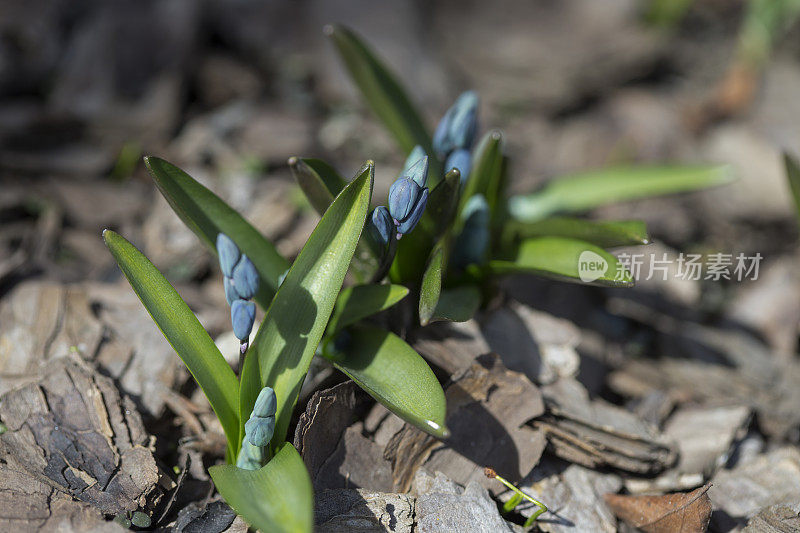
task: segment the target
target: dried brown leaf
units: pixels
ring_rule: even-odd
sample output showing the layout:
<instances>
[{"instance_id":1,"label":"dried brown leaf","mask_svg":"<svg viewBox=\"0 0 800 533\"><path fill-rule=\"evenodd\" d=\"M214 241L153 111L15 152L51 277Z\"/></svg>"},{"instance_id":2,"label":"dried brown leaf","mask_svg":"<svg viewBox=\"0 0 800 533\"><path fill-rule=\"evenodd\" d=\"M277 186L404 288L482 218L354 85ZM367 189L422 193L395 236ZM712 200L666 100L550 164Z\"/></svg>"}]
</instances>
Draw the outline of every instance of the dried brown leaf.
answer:
<instances>
[{"instance_id":1,"label":"dried brown leaf","mask_svg":"<svg viewBox=\"0 0 800 533\"><path fill-rule=\"evenodd\" d=\"M708 526L712 510L712 506L707 492L712 485L708 484L688 493L677 493L655 496L628 496L613 494L607 494L604 499L617 517L647 533L700 533L705 532Z\"/></svg>"}]
</instances>

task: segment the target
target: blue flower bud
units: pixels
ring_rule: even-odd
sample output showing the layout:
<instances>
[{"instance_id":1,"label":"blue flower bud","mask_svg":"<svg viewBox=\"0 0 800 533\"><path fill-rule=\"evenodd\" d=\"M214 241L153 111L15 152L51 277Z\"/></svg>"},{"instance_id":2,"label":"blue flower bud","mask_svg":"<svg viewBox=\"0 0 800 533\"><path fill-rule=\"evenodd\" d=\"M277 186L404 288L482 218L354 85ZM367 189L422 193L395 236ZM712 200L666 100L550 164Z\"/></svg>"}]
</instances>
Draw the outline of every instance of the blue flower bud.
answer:
<instances>
[{"instance_id":1,"label":"blue flower bud","mask_svg":"<svg viewBox=\"0 0 800 533\"><path fill-rule=\"evenodd\" d=\"M402 176L406 176L409 169L420 159L427 155L421 145L416 145L409 154L406 159L403 168Z\"/></svg>"},{"instance_id":2,"label":"blue flower bud","mask_svg":"<svg viewBox=\"0 0 800 533\"><path fill-rule=\"evenodd\" d=\"M458 169L460 173L460 181L463 185L468 178L471 167L471 153L465 149L456 149L448 157L445 164L445 170L448 171L454 168Z\"/></svg>"},{"instance_id":3,"label":"blue flower bud","mask_svg":"<svg viewBox=\"0 0 800 533\"><path fill-rule=\"evenodd\" d=\"M475 263L482 264L489 242L489 207L484 195L476 194L468 200L462 213L464 224L461 234L457 238L454 248L453 261L456 266L463 267Z\"/></svg>"},{"instance_id":4,"label":"blue flower bud","mask_svg":"<svg viewBox=\"0 0 800 533\"><path fill-rule=\"evenodd\" d=\"M266 458L266 450L264 447L252 445L247 439L243 439L241 449L237 459L236 466L243 469L252 470L257 470L261 468Z\"/></svg>"},{"instance_id":5,"label":"blue flower bud","mask_svg":"<svg viewBox=\"0 0 800 533\"><path fill-rule=\"evenodd\" d=\"M433 137L433 149L443 158L454 150L460 148L469 149L474 141L477 128L477 115L479 100L477 93L472 90L461 94L453 105L445 114L439 123Z\"/></svg>"},{"instance_id":6,"label":"blue flower bud","mask_svg":"<svg viewBox=\"0 0 800 533\"><path fill-rule=\"evenodd\" d=\"M266 417L275 416L277 409L277 401L275 391L270 387L263 387L257 398L250 416L253 417Z\"/></svg>"},{"instance_id":7,"label":"blue flower bud","mask_svg":"<svg viewBox=\"0 0 800 533\"><path fill-rule=\"evenodd\" d=\"M228 277L223 277L223 283L226 299L229 306L233 304L237 299L244 299L238 293L235 288L233 284L232 279Z\"/></svg>"},{"instance_id":8,"label":"blue flower bud","mask_svg":"<svg viewBox=\"0 0 800 533\"><path fill-rule=\"evenodd\" d=\"M219 233L216 240L216 246L219 258L219 262L224 276L228 277L232 277L234 268L240 258L240 251L232 239L223 233Z\"/></svg>"},{"instance_id":9,"label":"blue flower bud","mask_svg":"<svg viewBox=\"0 0 800 533\"><path fill-rule=\"evenodd\" d=\"M243 254L233 270L232 275L233 284L237 292L242 299L249 300L256 294L259 283L259 276L255 267L249 258Z\"/></svg>"},{"instance_id":10,"label":"blue flower bud","mask_svg":"<svg viewBox=\"0 0 800 533\"><path fill-rule=\"evenodd\" d=\"M421 194L422 189L417 183L410 179L406 178L400 178L391 186L388 195L388 209L390 214L397 224L406 219L413 210Z\"/></svg>"},{"instance_id":11,"label":"blue flower bud","mask_svg":"<svg viewBox=\"0 0 800 533\"><path fill-rule=\"evenodd\" d=\"M454 149L458 148L469 149L473 144L477 128L477 114L479 102L479 98L476 92L472 91L468 91L461 94L455 103L453 107L455 111L451 119L449 130L449 135Z\"/></svg>"},{"instance_id":12,"label":"blue flower bud","mask_svg":"<svg viewBox=\"0 0 800 533\"><path fill-rule=\"evenodd\" d=\"M249 419L245 425L245 429L246 439L255 446L265 446L269 443L273 436L275 427L275 416L270 417L254 417Z\"/></svg>"},{"instance_id":13,"label":"blue flower bud","mask_svg":"<svg viewBox=\"0 0 800 533\"><path fill-rule=\"evenodd\" d=\"M397 238L400 239L403 235L411 232L420 220L422 216L426 206L429 194L429 190L425 187L419 197L412 211L405 220L399 222L397 229Z\"/></svg>"},{"instance_id":14,"label":"blue flower bud","mask_svg":"<svg viewBox=\"0 0 800 533\"><path fill-rule=\"evenodd\" d=\"M231 319L235 336L242 342L246 342L248 339L253 327L255 316L255 304L241 299L236 299L231 306Z\"/></svg>"},{"instance_id":15,"label":"blue flower bud","mask_svg":"<svg viewBox=\"0 0 800 533\"><path fill-rule=\"evenodd\" d=\"M432 143L434 151L441 157L446 156L452 149L452 143L449 137L449 133L452 111L448 110L438 124L433 136Z\"/></svg>"},{"instance_id":16,"label":"blue flower bud","mask_svg":"<svg viewBox=\"0 0 800 533\"><path fill-rule=\"evenodd\" d=\"M427 182L428 166L428 156L423 156L406 169L404 170L403 177L410 178L421 187L425 187Z\"/></svg>"},{"instance_id":17,"label":"blue flower bud","mask_svg":"<svg viewBox=\"0 0 800 533\"><path fill-rule=\"evenodd\" d=\"M380 206L374 209L368 221L368 229L376 241L386 246L395 235L396 227L388 210L385 206Z\"/></svg>"}]
</instances>

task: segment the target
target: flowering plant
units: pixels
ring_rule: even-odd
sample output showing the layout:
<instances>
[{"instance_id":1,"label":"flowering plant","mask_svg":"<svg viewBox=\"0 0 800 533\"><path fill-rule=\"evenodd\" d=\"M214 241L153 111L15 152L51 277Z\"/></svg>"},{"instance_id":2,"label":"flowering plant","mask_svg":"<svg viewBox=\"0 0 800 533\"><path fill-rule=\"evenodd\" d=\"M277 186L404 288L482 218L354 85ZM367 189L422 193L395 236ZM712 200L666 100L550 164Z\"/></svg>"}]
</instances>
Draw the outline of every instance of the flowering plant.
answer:
<instances>
[{"instance_id":1,"label":"flowering plant","mask_svg":"<svg viewBox=\"0 0 800 533\"><path fill-rule=\"evenodd\" d=\"M388 128L408 156L384 203L370 212L375 164L368 160L350 181L320 159L292 157L288 163L297 181L321 219L293 263L231 207L176 166L153 156L144 159L158 189L181 219L219 259L233 332L240 341L238 377L193 313L155 266L127 240L111 231L104 231L104 240L139 298L204 392L221 423L227 439L226 464L211 467L210 474L223 498L254 527L266 531L311 531L313 523L313 490L302 459L287 438L290 419L313 357L319 354L403 420L438 438L447 438L445 397L441 385L424 359L403 339L373 317L403 301L415 322L423 326L434 320L468 320L487 297L497 276L513 273L531 273L579 281L578 255L589 250L612 266L618 264L607 248L648 242L643 222L633 221L595 222L551 215L581 211L607 202L709 186L727 180L727 173L717 167L626 169L601 172L559 180L530 195L506 198L507 164L501 132L490 130L477 143L479 99L473 91L462 94L447 112L431 137L403 89L385 67L353 33L339 26L326 29L369 105ZM594 281L612 285L631 285L630 275L622 269L622 276L600 275ZM251 341L258 305L265 314ZM357 283L341 289L349 271ZM411 324L402 322L390 329L401 331Z\"/></svg>"}]
</instances>

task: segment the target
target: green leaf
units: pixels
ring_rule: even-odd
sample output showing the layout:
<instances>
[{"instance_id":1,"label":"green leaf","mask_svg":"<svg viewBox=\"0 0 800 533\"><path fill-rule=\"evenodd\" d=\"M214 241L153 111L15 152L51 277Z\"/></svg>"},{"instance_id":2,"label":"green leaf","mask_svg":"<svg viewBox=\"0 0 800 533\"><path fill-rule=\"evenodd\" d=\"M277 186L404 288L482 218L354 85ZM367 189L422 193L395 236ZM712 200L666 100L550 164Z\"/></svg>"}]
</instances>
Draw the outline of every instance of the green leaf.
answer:
<instances>
[{"instance_id":1,"label":"green leaf","mask_svg":"<svg viewBox=\"0 0 800 533\"><path fill-rule=\"evenodd\" d=\"M520 245L514 261L491 260L488 267L493 274L498 275L520 273L529 273L571 281L579 280L602 285L624 287L633 285L633 280L630 274L613 255L594 245L580 240L558 237L543 237L526 240ZM582 280L580 265L587 262L604 264L605 268L599 267L600 273L593 269L587 270Z\"/></svg>"},{"instance_id":2,"label":"green leaf","mask_svg":"<svg viewBox=\"0 0 800 533\"><path fill-rule=\"evenodd\" d=\"M494 212L501 199L503 172L503 149L504 145L502 133L496 130L489 132L483 137L473 153L472 168L463 193L461 197L459 212L463 209L469 199L476 194L483 194L489 206L490 212Z\"/></svg>"},{"instance_id":3,"label":"green leaf","mask_svg":"<svg viewBox=\"0 0 800 533\"><path fill-rule=\"evenodd\" d=\"M105 230L103 236L107 246L137 295L150 315L204 392L221 423L227 437L229 448L235 450L238 446L239 425L238 402L239 385L233 372L204 328L177 292L150 261L128 241L113 231Z\"/></svg>"},{"instance_id":4,"label":"green leaf","mask_svg":"<svg viewBox=\"0 0 800 533\"><path fill-rule=\"evenodd\" d=\"M419 319L422 326L427 325L434 317L440 296L448 262L455 219L460 199L460 174L457 169L453 169L446 174L443 181L438 184L431 193L426 211L430 215L425 226L427 233L431 234L431 240L436 239L427 261L420 283L420 298L418 308ZM416 257L418 263L420 258Z\"/></svg>"},{"instance_id":5,"label":"green leaf","mask_svg":"<svg viewBox=\"0 0 800 533\"><path fill-rule=\"evenodd\" d=\"M532 221L543 219L555 213L584 211L601 205L647 197L696 190L723 184L732 181L732 174L727 166L686 166L684 167L633 167L613 168L587 172L554 180L549 183L540 191L524 196L514 196L509 200L508 207L510 214L519 220Z\"/></svg>"},{"instance_id":6,"label":"green leaf","mask_svg":"<svg viewBox=\"0 0 800 533\"><path fill-rule=\"evenodd\" d=\"M267 308L279 284L279 279L288 269L290 265L286 259L281 256L273 244L266 239L237 212L218 197L179 168L160 158L147 156L144 161L157 186L172 208L185 224L216 254L216 237L221 232L226 233L253 262L262 281L255 299L263 308Z\"/></svg>"},{"instance_id":7,"label":"green leaf","mask_svg":"<svg viewBox=\"0 0 800 533\"><path fill-rule=\"evenodd\" d=\"M388 285L367 284L358 285L344 289L340 292L327 327L328 334L335 333L341 329L357 322L362 319L382 311L391 307L404 298L409 292L407 288L401 285Z\"/></svg>"},{"instance_id":8,"label":"green leaf","mask_svg":"<svg viewBox=\"0 0 800 533\"><path fill-rule=\"evenodd\" d=\"M650 240L647 232L645 222L637 220L611 221L594 221L576 218L560 217L554 217L534 222L523 222L511 220L503 228L503 240L507 243L514 243L525 239L548 236L572 238L589 242L603 248L649 244Z\"/></svg>"},{"instance_id":9,"label":"green leaf","mask_svg":"<svg viewBox=\"0 0 800 533\"><path fill-rule=\"evenodd\" d=\"M408 154L416 145L421 145L427 154L433 156L432 141L420 116L396 78L355 33L339 24L325 27L326 34L332 39L338 53L370 108L395 138L404 154ZM441 172L431 160L433 176L438 181Z\"/></svg>"},{"instance_id":10,"label":"green leaf","mask_svg":"<svg viewBox=\"0 0 800 533\"><path fill-rule=\"evenodd\" d=\"M456 169L452 169L445 176L431 191L428 200L425 211L419 225L426 232L435 240L441 238L451 227L455 218L460 198L460 172Z\"/></svg>"},{"instance_id":11,"label":"green leaf","mask_svg":"<svg viewBox=\"0 0 800 533\"><path fill-rule=\"evenodd\" d=\"M294 406L312 358L323 334L363 228L369 206L374 175L374 163L370 161L359 171L358 176L340 193L325 213L298 256L272 301L245 361L241 379L240 412L249 414L262 387L271 385L277 396L276 430L271 445L272 449L284 442Z\"/></svg>"},{"instance_id":12,"label":"green leaf","mask_svg":"<svg viewBox=\"0 0 800 533\"><path fill-rule=\"evenodd\" d=\"M477 311L481 302L481 294L478 288L472 285L466 285L443 290L438 300L436 308L430 321L436 321L443 320L455 322L464 322L471 319Z\"/></svg>"},{"instance_id":13,"label":"green leaf","mask_svg":"<svg viewBox=\"0 0 800 533\"><path fill-rule=\"evenodd\" d=\"M332 166L319 159L311 159L292 157L289 162L293 175L309 201L319 215L323 215L334 199L348 183ZM358 246L351 265L352 271L358 281L363 281L371 279L377 270L381 246L372 236L370 232L364 232Z\"/></svg>"},{"instance_id":14,"label":"green leaf","mask_svg":"<svg viewBox=\"0 0 800 533\"><path fill-rule=\"evenodd\" d=\"M318 214L323 215L333 200L347 184L346 180L340 176L334 168L320 159L291 157L289 161L289 166L296 181Z\"/></svg>"},{"instance_id":15,"label":"green leaf","mask_svg":"<svg viewBox=\"0 0 800 533\"><path fill-rule=\"evenodd\" d=\"M422 278L418 311L421 326L427 325L433 317L441 294L443 277L446 266L447 239L441 239L434 248L428 260L426 268Z\"/></svg>"},{"instance_id":16,"label":"green leaf","mask_svg":"<svg viewBox=\"0 0 800 533\"><path fill-rule=\"evenodd\" d=\"M402 419L433 436L444 439L448 437L449 431L445 426L446 408L444 392L433 372L425 361L415 350L399 337L380 328L369 326L356 326L339 333L344 339L345 348L336 347L344 341L337 339L327 340L323 347L323 355L373 397Z\"/></svg>"},{"instance_id":17,"label":"green leaf","mask_svg":"<svg viewBox=\"0 0 800 533\"><path fill-rule=\"evenodd\" d=\"M297 451L290 443L284 443L270 461L259 470L245 470L232 465L219 465L210 467L209 472L217 489L227 503L253 527L262 532L311 533L313 529L313 488L304 463Z\"/></svg>"},{"instance_id":18,"label":"green leaf","mask_svg":"<svg viewBox=\"0 0 800 533\"><path fill-rule=\"evenodd\" d=\"M800 222L800 164L791 156L787 153L784 153L784 161L786 169L788 182L793 196L797 213L798 219Z\"/></svg>"}]
</instances>

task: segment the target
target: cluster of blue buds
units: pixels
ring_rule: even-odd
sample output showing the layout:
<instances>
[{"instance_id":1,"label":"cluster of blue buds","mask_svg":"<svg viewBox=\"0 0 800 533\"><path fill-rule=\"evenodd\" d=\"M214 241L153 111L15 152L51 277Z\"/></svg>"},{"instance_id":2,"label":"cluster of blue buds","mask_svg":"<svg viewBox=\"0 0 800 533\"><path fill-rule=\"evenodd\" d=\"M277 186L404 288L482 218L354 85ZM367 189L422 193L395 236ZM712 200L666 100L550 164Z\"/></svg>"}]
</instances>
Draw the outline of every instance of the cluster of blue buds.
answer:
<instances>
[{"instance_id":1,"label":"cluster of blue buds","mask_svg":"<svg viewBox=\"0 0 800 533\"><path fill-rule=\"evenodd\" d=\"M455 167L460 171L462 184L466 181L471 169L471 150L477 131L477 118L479 98L476 92L468 91L461 94L453 105L445 114L438 125L433 138L433 147L438 156L445 159L445 172Z\"/></svg>"},{"instance_id":2,"label":"cluster of blue buds","mask_svg":"<svg viewBox=\"0 0 800 533\"><path fill-rule=\"evenodd\" d=\"M372 211L369 221L369 230L378 242L387 245L395 237L398 241L403 235L412 231L421 218L428 200L429 190L426 186L428 170L428 158L421 147L417 145L406 160L405 167L401 175L391 186L388 195L388 207L381 206Z\"/></svg>"},{"instance_id":3,"label":"cluster of blue buds","mask_svg":"<svg viewBox=\"0 0 800 533\"><path fill-rule=\"evenodd\" d=\"M264 387L259 394L255 403L249 419L245 425L245 432L247 440L255 446L266 446L272 438L275 427L275 417L277 409L277 401L275 391L270 387Z\"/></svg>"},{"instance_id":4,"label":"cluster of blue buds","mask_svg":"<svg viewBox=\"0 0 800 533\"><path fill-rule=\"evenodd\" d=\"M224 288L227 301L231 308L231 319L234 333L241 343L240 349L242 354L247 350L250 334L252 330L255 318L255 304L250 301L257 292L259 283L259 275L251 260L241 252L233 240L223 233L217 235L216 245L220 264L224 279Z\"/></svg>"},{"instance_id":5,"label":"cluster of blue buds","mask_svg":"<svg viewBox=\"0 0 800 533\"><path fill-rule=\"evenodd\" d=\"M245 425L245 437L242 442L241 450L237 460L237 466L244 469L256 470L262 467L267 454L266 447L273 437L275 426L275 419L277 408L277 400L274 390L270 387L263 387L259 394L249 418Z\"/></svg>"}]
</instances>

